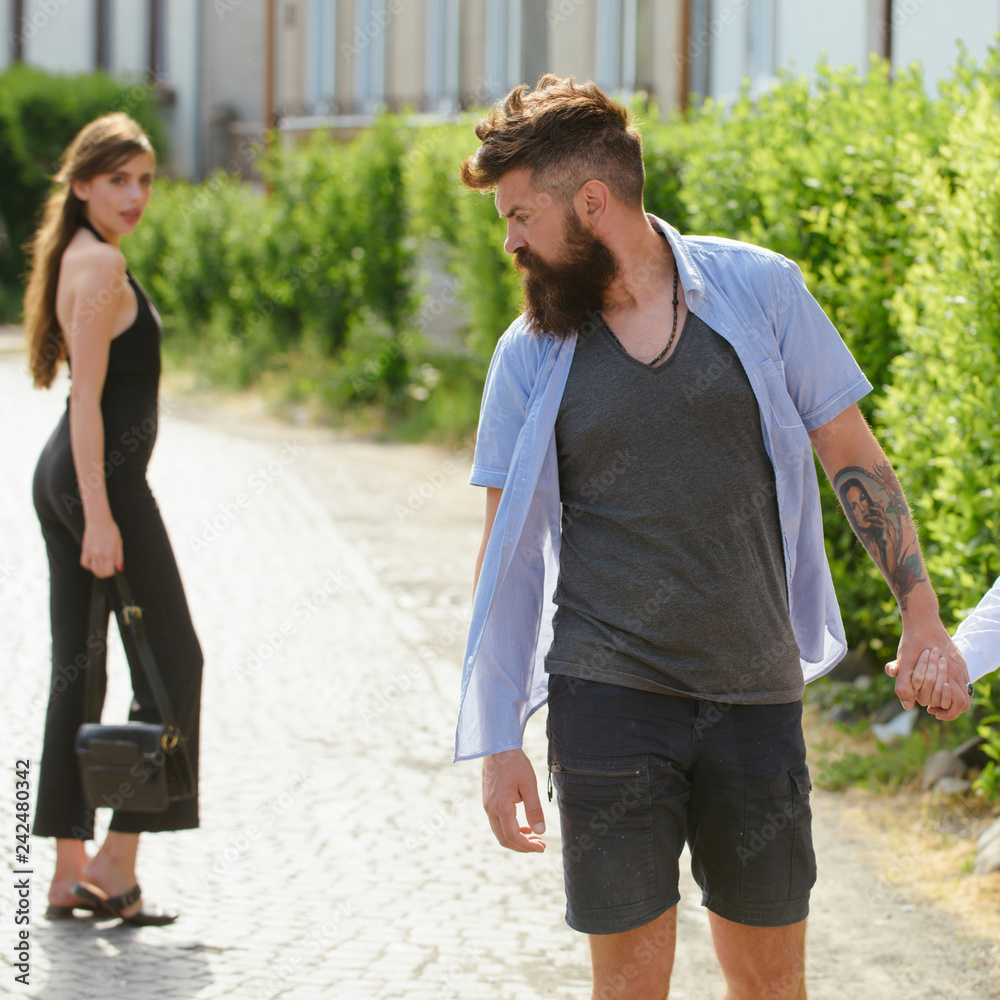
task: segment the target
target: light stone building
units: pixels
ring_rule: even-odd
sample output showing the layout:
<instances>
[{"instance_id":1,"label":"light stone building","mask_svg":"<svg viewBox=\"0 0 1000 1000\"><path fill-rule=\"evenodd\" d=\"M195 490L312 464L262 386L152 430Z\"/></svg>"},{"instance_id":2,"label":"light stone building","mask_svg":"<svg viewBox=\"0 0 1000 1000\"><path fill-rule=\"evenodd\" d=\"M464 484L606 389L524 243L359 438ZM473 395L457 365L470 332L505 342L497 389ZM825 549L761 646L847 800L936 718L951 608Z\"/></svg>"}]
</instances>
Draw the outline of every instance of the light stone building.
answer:
<instances>
[{"instance_id":1,"label":"light stone building","mask_svg":"<svg viewBox=\"0 0 1000 1000\"><path fill-rule=\"evenodd\" d=\"M727 101L748 78L755 89L768 86L780 66L811 74L819 59L866 68L871 52L888 57L898 66L921 60L931 89L955 61L959 40L979 59L1000 30L1000 0L693 0L0 0L0 70L18 60L55 72L77 73L100 68L140 86L154 86L161 98L171 148L170 173L197 179L216 166L245 169L250 148L268 120L292 135L323 127L348 136L369 123L379 106L438 118L491 101L519 83L533 83L543 71L592 79L617 94L648 94L663 113L706 97Z\"/></svg>"}]
</instances>

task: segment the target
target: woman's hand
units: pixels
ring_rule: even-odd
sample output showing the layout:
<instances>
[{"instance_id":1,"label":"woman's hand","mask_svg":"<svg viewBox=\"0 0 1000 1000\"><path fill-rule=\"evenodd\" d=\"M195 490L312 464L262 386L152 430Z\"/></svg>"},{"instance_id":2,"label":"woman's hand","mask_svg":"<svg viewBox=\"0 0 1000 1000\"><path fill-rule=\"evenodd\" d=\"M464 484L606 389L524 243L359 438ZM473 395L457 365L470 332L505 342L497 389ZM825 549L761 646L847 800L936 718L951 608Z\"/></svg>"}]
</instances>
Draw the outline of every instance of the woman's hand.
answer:
<instances>
[{"instance_id":1,"label":"woman's hand","mask_svg":"<svg viewBox=\"0 0 1000 1000\"><path fill-rule=\"evenodd\" d=\"M117 524L110 515L106 518L86 518L80 561L81 566L101 579L111 577L116 570L123 571L123 544Z\"/></svg>"}]
</instances>

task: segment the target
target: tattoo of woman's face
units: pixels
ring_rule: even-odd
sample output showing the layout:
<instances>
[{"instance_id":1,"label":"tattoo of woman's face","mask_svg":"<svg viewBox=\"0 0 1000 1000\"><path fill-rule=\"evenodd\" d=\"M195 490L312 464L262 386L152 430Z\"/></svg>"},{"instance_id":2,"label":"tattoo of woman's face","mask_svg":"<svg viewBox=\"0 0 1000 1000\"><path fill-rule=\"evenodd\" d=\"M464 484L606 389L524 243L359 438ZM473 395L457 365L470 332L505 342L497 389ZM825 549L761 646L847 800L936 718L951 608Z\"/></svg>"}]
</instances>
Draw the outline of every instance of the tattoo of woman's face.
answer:
<instances>
[{"instance_id":1,"label":"tattoo of woman's face","mask_svg":"<svg viewBox=\"0 0 1000 1000\"><path fill-rule=\"evenodd\" d=\"M906 596L916 584L925 578L911 516L897 478L888 463L877 462L871 471L855 466L843 468L834 478L834 486L853 529L892 588L903 610L906 606Z\"/></svg>"}]
</instances>

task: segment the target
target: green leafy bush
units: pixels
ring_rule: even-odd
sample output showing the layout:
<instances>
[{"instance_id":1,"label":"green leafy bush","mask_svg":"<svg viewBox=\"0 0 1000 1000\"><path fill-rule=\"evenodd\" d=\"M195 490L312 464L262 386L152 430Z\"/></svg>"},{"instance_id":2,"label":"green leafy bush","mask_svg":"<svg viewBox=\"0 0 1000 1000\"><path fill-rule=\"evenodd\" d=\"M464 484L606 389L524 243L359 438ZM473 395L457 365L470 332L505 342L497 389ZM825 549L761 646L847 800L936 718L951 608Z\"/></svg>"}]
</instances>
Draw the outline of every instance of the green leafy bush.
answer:
<instances>
[{"instance_id":1,"label":"green leafy bush","mask_svg":"<svg viewBox=\"0 0 1000 1000\"><path fill-rule=\"evenodd\" d=\"M296 400L306 396L325 399L332 407L379 404L394 410L408 406L415 308L412 247L406 231L406 202L402 186L403 128L397 121L383 117L373 129L346 145L319 134L302 146L271 149L261 167L272 191L268 196L219 171L202 185L159 182L143 223L124 247L135 272L146 281L163 314L165 342L169 353L189 356L213 381L242 386L283 372L283 396Z\"/></svg>"},{"instance_id":2,"label":"green leafy bush","mask_svg":"<svg viewBox=\"0 0 1000 1000\"><path fill-rule=\"evenodd\" d=\"M747 91L729 108L708 104L688 121L650 126L647 135L647 206L663 214L676 204L681 231L724 236L763 245L799 263L808 286L835 324L876 390L859 404L870 420L888 381L890 362L901 346L890 304L912 261L914 186L916 176L927 162L935 162L944 112L925 94L918 71L897 71L890 83L888 64L874 61L864 79L852 69L818 68L815 84L785 74L777 86L755 99ZM898 637L899 623L892 594L852 532L821 469L823 489L824 532L850 645L887 662Z\"/></svg>"},{"instance_id":3,"label":"green leafy bush","mask_svg":"<svg viewBox=\"0 0 1000 1000\"><path fill-rule=\"evenodd\" d=\"M979 74L964 74L945 97L955 107L941 151L947 174L930 162L915 176L920 211L915 214L917 257L892 303L905 350L892 363L892 379L878 416L902 479L909 485L911 504L922 528L926 565L940 597L946 622L971 609L1000 572L1000 243L1000 140L995 127L1000 95L996 50L991 61Z\"/></svg>"},{"instance_id":4,"label":"green leafy bush","mask_svg":"<svg viewBox=\"0 0 1000 1000\"><path fill-rule=\"evenodd\" d=\"M917 70L894 71L876 61L863 78L854 71L821 68L813 85L788 75L759 98L746 93L728 108L708 105L685 119L643 123L647 208L686 231L758 242L793 258L876 388L862 406L898 469L921 525L927 563L948 621L972 606L1000 570L998 510L1000 379L1000 188L996 179L1000 148L994 125L1000 101L1000 65L995 48L982 67L963 59L939 99L928 98ZM474 112L452 123L415 126L405 117L382 116L374 128L346 145L320 135L303 145L271 149L262 162L270 196L219 173L200 186L159 182L146 219L124 249L163 312L167 348L228 385L273 382L287 399L315 400L377 420L387 412L405 434L462 437L474 428L483 377L496 340L517 313L521 293L491 197L465 191L458 164L476 148ZM895 601L826 488L823 522L850 645L888 661L900 633ZM25 122L31 79L4 74L0 94L0 172L16 179L23 168L42 181L68 138L42 143L62 127L48 111ZM461 317L462 348L447 355L423 331L444 302ZM429 294L431 274L446 276L446 291Z\"/></svg>"},{"instance_id":5,"label":"green leafy bush","mask_svg":"<svg viewBox=\"0 0 1000 1000\"><path fill-rule=\"evenodd\" d=\"M422 129L415 133L407 162L408 194L411 206L411 230L416 243L424 245L428 256L432 255L458 283L456 295L463 305L466 322L466 342L471 356L478 359L483 376L498 338L517 314L521 296L519 282L509 257L503 250L504 224L497 213L492 195L467 191L458 176L461 162L479 146L473 128L479 115L468 115L456 123Z\"/></svg>"}]
</instances>

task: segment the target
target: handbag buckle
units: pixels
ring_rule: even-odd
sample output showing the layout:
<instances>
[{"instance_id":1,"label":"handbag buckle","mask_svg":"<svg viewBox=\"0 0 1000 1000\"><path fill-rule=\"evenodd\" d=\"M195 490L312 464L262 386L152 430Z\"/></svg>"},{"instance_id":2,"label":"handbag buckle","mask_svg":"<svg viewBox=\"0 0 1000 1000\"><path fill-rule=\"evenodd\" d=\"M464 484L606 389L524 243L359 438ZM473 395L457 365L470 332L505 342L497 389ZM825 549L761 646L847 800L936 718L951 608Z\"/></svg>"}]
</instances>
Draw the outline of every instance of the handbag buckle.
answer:
<instances>
[{"instance_id":1,"label":"handbag buckle","mask_svg":"<svg viewBox=\"0 0 1000 1000\"><path fill-rule=\"evenodd\" d=\"M141 621L142 617L142 608L136 605L124 605L122 611L125 624L130 624L133 619Z\"/></svg>"},{"instance_id":2,"label":"handbag buckle","mask_svg":"<svg viewBox=\"0 0 1000 1000\"><path fill-rule=\"evenodd\" d=\"M161 734L161 748L165 751L172 751L178 746L180 737L179 731L172 726L167 726Z\"/></svg>"}]
</instances>

